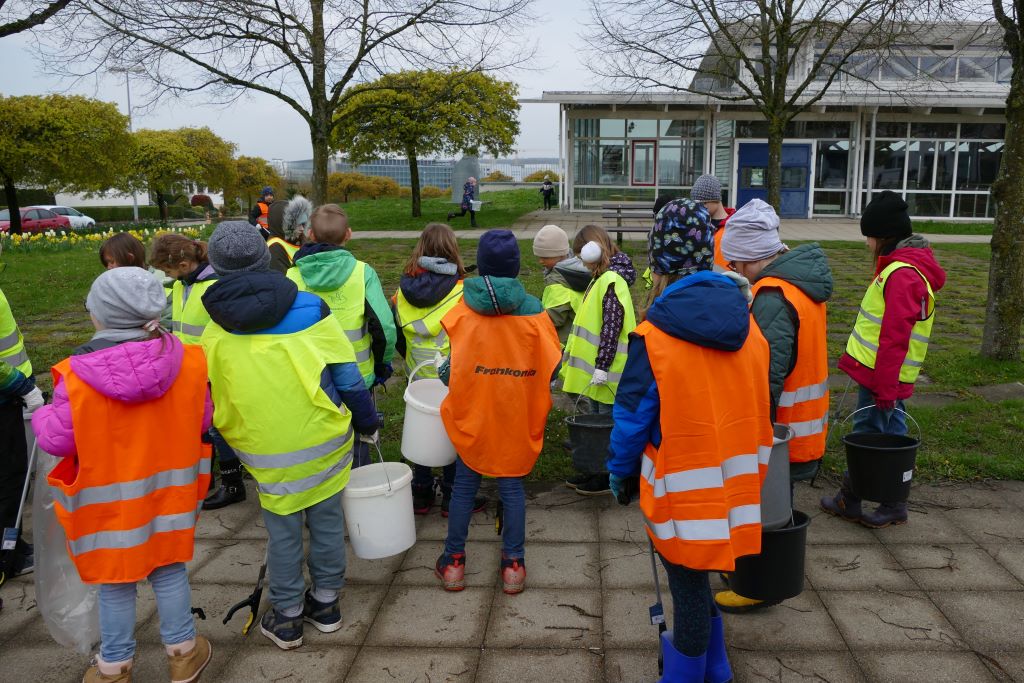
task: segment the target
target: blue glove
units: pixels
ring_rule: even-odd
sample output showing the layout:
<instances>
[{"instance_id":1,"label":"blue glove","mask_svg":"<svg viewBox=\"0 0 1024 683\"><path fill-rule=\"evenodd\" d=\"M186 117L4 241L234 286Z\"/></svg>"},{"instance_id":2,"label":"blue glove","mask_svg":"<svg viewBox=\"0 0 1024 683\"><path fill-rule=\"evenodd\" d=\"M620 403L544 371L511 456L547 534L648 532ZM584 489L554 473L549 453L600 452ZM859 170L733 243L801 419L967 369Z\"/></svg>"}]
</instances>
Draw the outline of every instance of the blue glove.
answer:
<instances>
[{"instance_id":1,"label":"blue glove","mask_svg":"<svg viewBox=\"0 0 1024 683\"><path fill-rule=\"evenodd\" d=\"M625 479L613 473L609 473L609 484L613 497L623 505L628 505L628 501L626 490L626 483ZM626 500L627 502L623 503L622 500Z\"/></svg>"},{"instance_id":2,"label":"blue glove","mask_svg":"<svg viewBox=\"0 0 1024 683\"><path fill-rule=\"evenodd\" d=\"M381 385L382 387L393 374L394 371L391 363L382 363L374 366L374 371L375 379L374 386Z\"/></svg>"}]
</instances>

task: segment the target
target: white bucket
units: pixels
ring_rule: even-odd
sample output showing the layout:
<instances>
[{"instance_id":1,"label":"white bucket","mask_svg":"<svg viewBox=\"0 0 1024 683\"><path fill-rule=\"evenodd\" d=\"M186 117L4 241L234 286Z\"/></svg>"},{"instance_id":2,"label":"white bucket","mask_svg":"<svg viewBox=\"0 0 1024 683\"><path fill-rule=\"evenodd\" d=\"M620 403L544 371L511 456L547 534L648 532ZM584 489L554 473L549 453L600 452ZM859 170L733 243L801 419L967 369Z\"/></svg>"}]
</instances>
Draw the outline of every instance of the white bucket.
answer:
<instances>
[{"instance_id":1,"label":"white bucket","mask_svg":"<svg viewBox=\"0 0 1024 683\"><path fill-rule=\"evenodd\" d=\"M792 521L792 508L789 451L789 441L794 437L794 432L789 426L782 424L773 425L774 439L766 476L761 488L761 506L762 528L766 531L783 528Z\"/></svg>"},{"instance_id":2,"label":"white bucket","mask_svg":"<svg viewBox=\"0 0 1024 683\"><path fill-rule=\"evenodd\" d=\"M482 205L482 201L475 200L471 200L470 205L471 203L471 211L477 212L481 210Z\"/></svg>"},{"instance_id":3,"label":"white bucket","mask_svg":"<svg viewBox=\"0 0 1024 683\"><path fill-rule=\"evenodd\" d=\"M351 470L350 479L342 493L342 504L350 541L356 556L368 560L384 558L403 552L415 545L416 537L411 488L412 470L407 464L395 462L384 462L371 464Z\"/></svg>"},{"instance_id":4,"label":"white bucket","mask_svg":"<svg viewBox=\"0 0 1024 683\"><path fill-rule=\"evenodd\" d=\"M431 361L426 361L415 367L410 375L410 381L404 393L405 410L401 448L402 455L413 463L430 467L442 467L453 463L456 458L456 450L448 436L440 414L441 404L448 394L448 389L440 379L432 378L422 378L414 381L415 374Z\"/></svg>"}]
</instances>

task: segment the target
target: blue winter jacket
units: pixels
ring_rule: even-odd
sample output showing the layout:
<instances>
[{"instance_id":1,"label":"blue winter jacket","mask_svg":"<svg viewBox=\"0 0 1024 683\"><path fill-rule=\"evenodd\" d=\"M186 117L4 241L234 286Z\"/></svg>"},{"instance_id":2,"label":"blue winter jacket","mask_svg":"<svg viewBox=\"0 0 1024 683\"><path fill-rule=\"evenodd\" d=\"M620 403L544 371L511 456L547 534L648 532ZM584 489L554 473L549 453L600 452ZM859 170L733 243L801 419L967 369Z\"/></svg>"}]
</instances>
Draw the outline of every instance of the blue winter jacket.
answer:
<instances>
[{"instance_id":1,"label":"blue winter jacket","mask_svg":"<svg viewBox=\"0 0 1024 683\"><path fill-rule=\"evenodd\" d=\"M734 281L722 275L706 271L685 277L669 286L653 303L647 314L647 321L669 335L708 348L735 352L742 347L748 335L750 323L748 303ZM643 337L630 334L627 358L613 408L614 427L611 436L607 466L609 472L621 477L639 474L643 451L649 442L658 448L661 441L660 418L660 398Z\"/></svg>"},{"instance_id":2,"label":"blue winter jacket","mask_svg":"<svg viewBox=\"0 0 1024 683\"><path fill-rule=\"evenodd\" d=\"M312 292L299 292L296 284L277 271L233 273L222 277L204 293L202 300L212 320L233 334L292 334L309 328L332 314L328 305ZM321 387L330 399L340 407L343 403L351 411L354 430L364 434L371 434L379 428L376 410L357 364L353 362L325 365L321 375Z\"/></svg>"}]
</instances>

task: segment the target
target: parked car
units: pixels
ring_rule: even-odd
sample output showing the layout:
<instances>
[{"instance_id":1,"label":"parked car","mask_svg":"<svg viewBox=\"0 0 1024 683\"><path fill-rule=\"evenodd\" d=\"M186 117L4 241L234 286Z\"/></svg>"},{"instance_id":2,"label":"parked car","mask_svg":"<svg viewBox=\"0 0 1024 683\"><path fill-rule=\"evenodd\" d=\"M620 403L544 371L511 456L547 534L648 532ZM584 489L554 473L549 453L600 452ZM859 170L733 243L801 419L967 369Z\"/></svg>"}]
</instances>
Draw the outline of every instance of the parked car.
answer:
<instances>
[{"instance_id":1,"label":"parked car","mask_svg":"<svg viewBox=\"0 0 1024 683\"><path fill-rule=\"evenodd\" d=\"M68 218L72 229L82 229L95 227L95 220L73 208L60 205L37 205L28 208L46 209Z\"/></svg>"},{"instance_id":2,"label":"parked car","mask_svg":"<svg viewBox=\"0 0 1024 683\"><path fill-rule=\"evenodd\" d=\"M20 209L22 233L38 233L50 230L70 230L70 222L68 218L47 209L32 207ZM0 212L0 232L8 232L10 228L10 209L5 209Z\"/></svg>"}]
</instances>

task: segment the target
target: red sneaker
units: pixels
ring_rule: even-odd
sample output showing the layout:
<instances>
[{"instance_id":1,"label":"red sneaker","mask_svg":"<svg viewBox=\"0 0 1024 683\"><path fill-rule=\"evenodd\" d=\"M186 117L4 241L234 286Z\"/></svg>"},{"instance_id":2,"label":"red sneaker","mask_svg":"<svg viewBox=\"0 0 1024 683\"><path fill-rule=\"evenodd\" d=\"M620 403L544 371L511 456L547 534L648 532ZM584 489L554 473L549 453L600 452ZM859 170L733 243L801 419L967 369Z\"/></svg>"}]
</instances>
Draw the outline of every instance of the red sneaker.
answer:
<instances>
[{"instance_id":1,"label":"red sneaker","mask_svg":"<svg viewBox=\"0 0 1024 683\"><path fill-rule=\"evenodd\" d=\"M503 587L503 592L510 595L520 593L525 589L526 571L524 562L522 558L516 559L503 559L501 565L501 572Z\"/></svg>"},{"instance_id":2,"label":"red sneaker","mask_svg":"<svg viewBox=\"0 0 1024 683\"><path fill-rule=\"evenodd\" d=\"M443 584L444 590L454 592L463 590L465 586L465 553L458 553L451 555L448 559L443 552L438 559L435 566L435 575Z\"/></svg>"}]
</instances>

